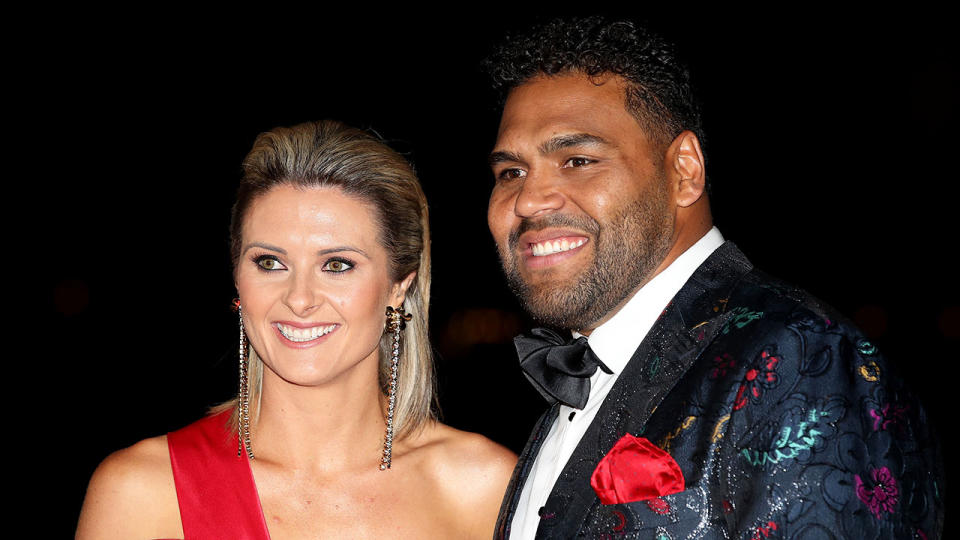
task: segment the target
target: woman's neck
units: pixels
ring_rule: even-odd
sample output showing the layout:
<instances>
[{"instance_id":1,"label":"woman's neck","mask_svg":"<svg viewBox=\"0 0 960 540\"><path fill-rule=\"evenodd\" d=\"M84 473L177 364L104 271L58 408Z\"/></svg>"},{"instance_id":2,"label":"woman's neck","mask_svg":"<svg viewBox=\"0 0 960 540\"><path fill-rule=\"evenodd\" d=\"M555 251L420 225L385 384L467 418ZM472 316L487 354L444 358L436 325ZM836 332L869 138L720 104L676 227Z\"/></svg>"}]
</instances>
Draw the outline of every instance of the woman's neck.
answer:
<instances>
[{"instance_id":1,"label":"woman's neck","mask_svg":"<svg viewBox=\"0 0 960 540\"><path fill-rule=\"evenodd\" d=\"M356 380L337 381L323 386L309 387L294 385L283 380L265 368L258 419L252 427L253 450L257 460L285 467L323 471L376 466L382 449L385 426L382 394L369 377L351 377Z\"/></svg>"}]
</instances>

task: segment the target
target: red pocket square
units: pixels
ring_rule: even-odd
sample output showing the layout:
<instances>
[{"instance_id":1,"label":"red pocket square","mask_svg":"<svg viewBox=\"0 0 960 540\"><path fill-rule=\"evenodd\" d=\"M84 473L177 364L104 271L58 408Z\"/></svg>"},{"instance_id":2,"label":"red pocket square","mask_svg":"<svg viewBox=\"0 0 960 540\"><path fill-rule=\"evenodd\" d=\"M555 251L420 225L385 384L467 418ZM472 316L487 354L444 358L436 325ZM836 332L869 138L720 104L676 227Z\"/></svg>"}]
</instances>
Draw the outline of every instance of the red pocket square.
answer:
<instances>
[{"instance_id":1,"label":"red pocket square","mask_svg":"<svg viewBox=\"0 0 960 540\"><path fill-rule=\"evenodd\" d=\"M625 434L598 464L591 477L591 485L603 504L614 504L648 500L685 490L685 483L681 469L672 457L645 438Z\"/></svg>"}]
</instances>

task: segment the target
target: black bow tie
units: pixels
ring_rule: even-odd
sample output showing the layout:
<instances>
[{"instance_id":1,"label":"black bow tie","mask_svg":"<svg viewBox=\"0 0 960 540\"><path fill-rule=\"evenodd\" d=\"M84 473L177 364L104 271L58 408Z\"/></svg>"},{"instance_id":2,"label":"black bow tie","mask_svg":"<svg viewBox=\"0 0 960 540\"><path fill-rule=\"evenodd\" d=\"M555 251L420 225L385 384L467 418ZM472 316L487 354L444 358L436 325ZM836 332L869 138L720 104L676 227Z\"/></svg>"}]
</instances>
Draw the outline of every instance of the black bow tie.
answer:
<instances>
[{"instance_id":1,"label":"black bow tie","mask_svg":"<svg viewBox=\"0 0 960 540\"><path fill-rule=\"evenodd\" d=\"M585 337L567 340L551 330L544 328L532 329L531 336L520 335L515 338L514 342L519 355L521 367L525 374L545 399L552 404L557 401L574 408L581 409L586 405L590 390L590 378L599 366L605 373L612 374L611 370L600 361L590 348Z\"/></svg>"}]
</instances>

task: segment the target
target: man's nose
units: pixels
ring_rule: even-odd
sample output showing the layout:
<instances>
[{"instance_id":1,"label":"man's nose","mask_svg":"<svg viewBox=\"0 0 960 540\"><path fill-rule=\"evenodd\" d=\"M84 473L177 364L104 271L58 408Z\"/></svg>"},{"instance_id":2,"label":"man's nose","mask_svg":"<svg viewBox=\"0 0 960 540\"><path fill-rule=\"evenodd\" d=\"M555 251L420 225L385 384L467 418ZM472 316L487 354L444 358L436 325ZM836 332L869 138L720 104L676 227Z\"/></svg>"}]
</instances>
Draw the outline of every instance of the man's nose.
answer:
<instances>
[{"instance_id":1,"label":"man's nose","mask_svg":"<svg viewBox=\"0 0 960 540\"><path fill-rule=\"evenodd\" d=\"M524 181L516 200L515 207L516 216L527 218L534 217L542 214L561 209L565 202L565 197L559 188L559 183L555 177L543 171L530 170Z\"/></svg>"}]
</instances>

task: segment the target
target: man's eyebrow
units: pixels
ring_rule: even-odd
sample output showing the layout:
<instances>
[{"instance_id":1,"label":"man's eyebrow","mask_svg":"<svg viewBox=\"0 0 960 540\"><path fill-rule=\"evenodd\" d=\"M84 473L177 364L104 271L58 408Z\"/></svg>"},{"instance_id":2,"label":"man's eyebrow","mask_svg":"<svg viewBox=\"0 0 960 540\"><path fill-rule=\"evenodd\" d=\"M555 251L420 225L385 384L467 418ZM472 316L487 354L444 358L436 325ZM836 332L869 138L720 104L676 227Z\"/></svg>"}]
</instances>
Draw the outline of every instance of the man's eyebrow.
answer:
<instances>
[{"instance_id":1,"label":"man's eyebrow","mask_svg":"<svg viewBox=\"0 0 960 540\"><path fill-rule=\"evenodd\" d=\"M586 133L573 133L569 134L559 135L544 142L539 146L538 151L542 154L547 155L566 148L581 146L596 146L600 145L607 146L611 144L601 137ZM511 151L493 151L488 158L488 162L490 166L494 166L500 163L509 162L524 162L519 154Z\"/></svg>"},{"instance_id":2,"label":"man's eyebrow","mask_svg":"<svg viewBox=\"0 0 960 540\"><path fill-rule=\"evenodd\" d=\"M590 146L599 146L597 145L609 146L609 143L601 137L586 133L575 133L569 134L559 135L546 141L539 146L540 153L546 155L553 153L566 148L585 145Z\"/></svg>"},{"instance_id":3,"label":"man's eyebrow","mask_svg":"<svg viewBox=\"0 0 960 540\"><path fill-rule=\"evenodd\" d=\"M523 161L520 156L520 155L514 152L504 151L493 151L488 158L488 163L491 167L501 163L510 162L518 163Z\"/></svg>"}]
</instances>

